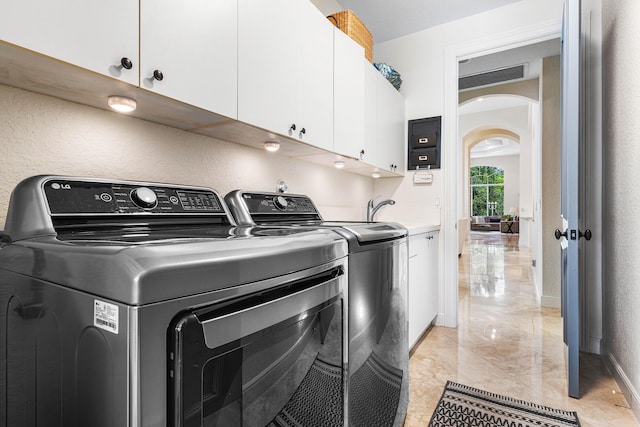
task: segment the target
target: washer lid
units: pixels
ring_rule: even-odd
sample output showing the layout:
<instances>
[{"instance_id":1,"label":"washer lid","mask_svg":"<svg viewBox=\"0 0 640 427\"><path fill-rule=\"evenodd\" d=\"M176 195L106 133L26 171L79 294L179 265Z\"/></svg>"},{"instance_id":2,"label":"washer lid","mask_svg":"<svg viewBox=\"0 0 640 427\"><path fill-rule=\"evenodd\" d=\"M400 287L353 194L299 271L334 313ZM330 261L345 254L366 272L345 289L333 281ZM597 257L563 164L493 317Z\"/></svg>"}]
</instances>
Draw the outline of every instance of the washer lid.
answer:
<instances>
[{"instance_id":1,"label":"washer lid","mask_svg":"<svg viewBox=\"0 0 640 427\"><path fill-rule=\"evenodd\" d=\"M16 186L12 194L0 251L0 268L131 305L142 305L212 291L276 277L331 262L347 255L346 240L330 230L306 229L295 230L237 227L220 196L213 189L166 184L53 176L37 176L25 180Z\"/></svg>"},{"instance_id":2,"label":"washer lid","mask_svg":"<svg viewBox=\"0 0 640 427\"><path fill-rule=\"evenodd\" d=\"M130 305L143 305L242 285L312 268L344 258L347 254L347 243L340 235L328 229L272 229L264 228L235 228L229 236L214 236L205 234L139 241L125 241L119 238L61 240L52 235L15 242L0 249L0 268Z\"/></svg>"},{"instance_id":3,"label":"washer lid","mask_svg":"<svg viewBox=\"0 0 640 427\"><path fill-rule=\"evenodd\" d=\"M403 226L399 224L391 222L337 222L329 221L321 223L323 226L332 227L337 227L346 230L355 236L359 243L364 244L399 239L408 236L408 230Z\"/></svg>"}]
</instances>

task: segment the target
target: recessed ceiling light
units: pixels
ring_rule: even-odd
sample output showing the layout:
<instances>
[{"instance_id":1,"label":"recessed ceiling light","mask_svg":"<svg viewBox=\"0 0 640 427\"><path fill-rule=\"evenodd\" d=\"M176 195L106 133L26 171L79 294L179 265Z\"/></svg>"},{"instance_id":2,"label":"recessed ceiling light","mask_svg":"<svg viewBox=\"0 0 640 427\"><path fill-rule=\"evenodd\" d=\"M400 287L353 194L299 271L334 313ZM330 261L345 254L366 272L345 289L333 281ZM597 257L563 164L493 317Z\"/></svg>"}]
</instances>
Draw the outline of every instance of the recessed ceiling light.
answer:
<instances>
[{"instance_id":1,"label":"recessed ceiling light","mask_svg":"<svg viewBox=\"0 0 640 427\"><path fill-rule=\"evenodd\" d=\"M264 147L267 151L274 152L279 150L280 146L281 145L277 142L273 141L266 141L268 142L264 142Z\"/></svg>"},{"instance_id":2,"label":"recessed ceiling light","mask_svg":"<svg viewBox=\"0 0 640 427\"><path fill-rule=\"evenodd\" d=\"M381 174L378 172L373 172L372 175L373 178L377 178L376 179L381 177Z\"/></svg>"},{"instance_id":3,"label":"recessed ceiling light","mask_svg":"<svg viewBox=\"0 0 640 427\"><path fill-rule=\"evenodd\" d=\"M334 161L334 167L338 169L341 169L345 167L345 162L343 161Z\"/></svg>"},{"instance_id":4,"label":"recessed ceiling light","mask_svg":"<svg viewBox=\"0 0 640 427\"><path fill-rule=\"evenodd\" d=\"M476 99L478 100L476 101L480 102L484 101L484 98L482 97L480 97Z\"/></svg>"},{"instance_id":5,"label":"recessed ceiling light","mask_svg":"<svg viewBox=\"0 0 640 427\"><path fill-rule=\"evenodd\" d=\"M132 112L137 108L137 104L136 100L127 97L121 96L108 96L108 105L114 110L118 112L125 113Z\"/></svg>"}]
</instances>

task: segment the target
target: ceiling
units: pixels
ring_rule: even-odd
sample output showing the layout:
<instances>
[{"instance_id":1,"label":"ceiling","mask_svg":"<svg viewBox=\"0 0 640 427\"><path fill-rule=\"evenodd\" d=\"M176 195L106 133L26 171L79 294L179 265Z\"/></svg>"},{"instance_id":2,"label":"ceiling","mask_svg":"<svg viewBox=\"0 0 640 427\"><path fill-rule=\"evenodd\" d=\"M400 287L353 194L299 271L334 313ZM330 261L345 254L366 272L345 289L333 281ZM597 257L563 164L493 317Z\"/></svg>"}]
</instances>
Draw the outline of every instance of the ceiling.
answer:
<instances>
[{"instance_id":1,"label":"ceiling","mask_svg":"<svg viewBox=\"0 0 640 427\"><path fill-rule=\"evenodd\" d=\"M336 0L345 9L351 9L363 22L372 34L375 43L379 43L439 25L447 22L473 15L520 1L521 0Z\"/></svg>"}]
</instances>

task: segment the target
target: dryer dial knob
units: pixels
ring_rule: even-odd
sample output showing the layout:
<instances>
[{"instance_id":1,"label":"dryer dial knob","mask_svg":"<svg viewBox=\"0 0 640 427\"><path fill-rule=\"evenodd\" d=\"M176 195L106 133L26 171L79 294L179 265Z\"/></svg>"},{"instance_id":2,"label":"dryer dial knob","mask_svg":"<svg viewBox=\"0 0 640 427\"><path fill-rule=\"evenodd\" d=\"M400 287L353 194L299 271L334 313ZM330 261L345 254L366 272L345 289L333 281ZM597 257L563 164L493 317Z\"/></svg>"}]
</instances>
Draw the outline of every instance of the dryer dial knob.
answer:
<instances>
[{"instance_id":1,"label":"dryer dial knob","mask_svg":"<svg viewBox=\"0 0 640 427\"><path fill-rule=\"evenodd\" d=\"M130 197L135 204L140 207L144 209L151 209L157 206L157 196L155 192L149 188L145 187L138 187L131 191Z\"/></svg>"},{"instance_id":2,"label":"dryer dial knob","mask_svg":"<svg viewBox=\"0 0 640 427\"><path fill-rule=\"evenodd\" d=\"M276 208L280 210L286 210L288 205L288 203L285 197L281 196L276 196L273 201Z\"/></svg>"}]
</instances>

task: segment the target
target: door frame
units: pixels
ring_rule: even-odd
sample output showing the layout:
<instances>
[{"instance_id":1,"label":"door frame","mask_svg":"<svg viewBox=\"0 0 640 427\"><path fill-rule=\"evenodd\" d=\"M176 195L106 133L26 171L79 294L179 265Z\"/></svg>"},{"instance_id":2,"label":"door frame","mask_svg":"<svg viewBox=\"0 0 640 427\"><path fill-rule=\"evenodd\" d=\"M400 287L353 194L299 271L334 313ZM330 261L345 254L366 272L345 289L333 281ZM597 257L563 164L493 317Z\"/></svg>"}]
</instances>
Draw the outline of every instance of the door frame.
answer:
<instances>
[{"instance_id":1,"label":"door frame","mask_svg":"<svg viewBox=\"0 0 640 427\"><path fill-rule=\"evenodd\" d=\"M443 161L444 188L443 193L449 195L443 199L443 209L441 219L441 227L443 239L443 255L440 267L442 272L440 290L441 313L438 317L437 324L442 326L457 327L458 323L458 218L462 217L459 184L462 177L462 150L459 143L458 126L458 61L494 53L560 37L562 32L562 18L559 18L505 33L483 40L474 41L447 47L444 51L444 110L442 128L442 135L445 142L442 153Z\"/></svg>"}]
</instances>

